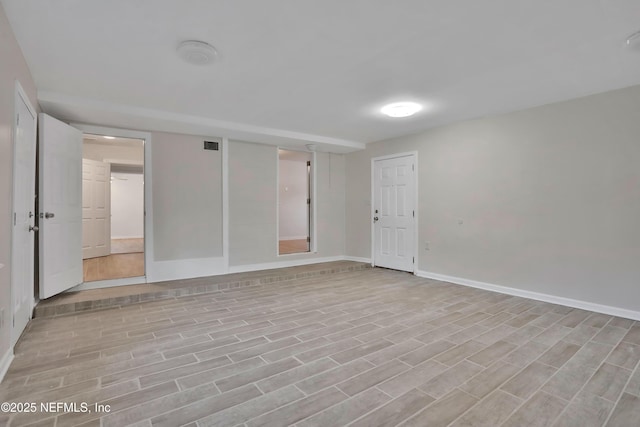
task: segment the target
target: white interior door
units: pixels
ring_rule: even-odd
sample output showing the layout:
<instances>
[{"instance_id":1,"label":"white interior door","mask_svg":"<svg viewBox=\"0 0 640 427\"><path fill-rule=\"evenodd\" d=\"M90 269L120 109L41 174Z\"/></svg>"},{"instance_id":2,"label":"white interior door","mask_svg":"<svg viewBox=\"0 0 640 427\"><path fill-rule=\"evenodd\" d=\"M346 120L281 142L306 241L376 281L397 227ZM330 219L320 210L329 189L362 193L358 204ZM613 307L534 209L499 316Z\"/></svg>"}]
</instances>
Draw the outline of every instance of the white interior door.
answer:
<instances>
[{"instance_id":1,"label":"white interior door","mask_svg":"<svg viewBox=\"0 0 640 427\"><path fill-rule=\"evenodd\" d=\"M83 259L106 256L111 253L111 229L110 188L111 164L87 159L82 159L82 251Z\"/></svg>"},{"instance_id":2,"label":"white interior door","mask_svg":"<svg viewBox=\"0 0 640 427\"><path fill-rule=\"evenodd\" d=\"M16 96L16 116L14 136L14 165L13 188L13 216L11 272L11 285L13 324L11 335L11 344L15 345L31 317L34 289L34 258L35 186L36 164L36 115L18 89Z\"/></svg>"},{"instance_id":3,"label":"white interior door","mask_svg":"<svg viewBox=\"0 0 640 427\"><path fill-rule=\"evenodd\" d=\"M374 265L405 271L414 271L415 183L415 155L409 155L400 157L374 161L373 173L374 243Z\"/></svg>"},{"instance_id":4,"label":"white interior door","mask_svg":"<svg viewBox=\"0 0 640 427\"><path fill-rule=\"evenodd\" d=\"M40 299L48 298L82 282L83 273L82 264L82 178L82 132L45 114L39 115L39 205L40 225L39 238L40 272Z\"/></svg>"}]
</instances>

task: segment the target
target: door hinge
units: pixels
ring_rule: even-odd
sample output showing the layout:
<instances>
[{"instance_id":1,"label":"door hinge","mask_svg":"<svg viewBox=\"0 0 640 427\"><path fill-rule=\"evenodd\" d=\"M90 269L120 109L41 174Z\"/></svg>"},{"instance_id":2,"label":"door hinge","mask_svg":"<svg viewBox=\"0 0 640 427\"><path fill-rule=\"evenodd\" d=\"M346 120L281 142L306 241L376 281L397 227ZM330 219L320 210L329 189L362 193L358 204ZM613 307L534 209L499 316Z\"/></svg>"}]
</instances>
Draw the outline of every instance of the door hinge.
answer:
<instances>
[{"instance_id":1,"label":"door hinge","mask_svg":"<svg viewBox=\"0 0 640 427\"><path fill-rule=\"evenodd\" d=\"M416 210L412 211L412 214L415 219L415 211Z\"/></svg>"},{"instance_id":2,"label":"door hinge","mask_svg":"<svg viewBox=\"0 0 640 427\"><path fill-rule=\"evenodd\" d=\"M415 166L416 165L412 164L412 171L415 171Z\"/></svg>"},{"instance_id":3,"label":"door hinge","mask_svg":"<svg viewBox=\"0 0 640 427\"><path fill-rule=\"evenodd\" d=\"M306 240L308 244L309 242L310 244L310 236L307 236Z\"/></svg>"},{"instance_id":4,"label":"door hinge","mask_svg":"<svg viewBox=\"0 0 640 427\"><path fill-rule=\"evenodd\" d=\"M412 263L415 264L415 257L412 258Z\"/></svg>"},{"instance_id":5,"label":"door hinge","mask_svg":"<svg viewBox=\"0 0 640 427\"><path fill-rule=\"evenodd\" d=\"M17 124L19 127L20 116L21 115L17 114Z\"/></svg>"},{"instance_id":6,"label":"door hinge","mask_svg":"<svg viewBox=\"0 0 640 427\"><path fill-rule=\"evenodd\" d=\"M12 327L15 327L15 313L12 317Z\"/></svg>"},{"instance_id":7,"label":"door hinge","mask_svg":"<svg viewBox=\"0 0 640 427\"><path fill-rule=\"evenodd\" d=\"M311 200L309 197L307 200L307 204L310 205L311 204Z\"/></svg>"},{"instance_id":8,"label":"door hinge","mask_svg":"<svg viewBox=\"0 0 640 427\"><path fill-rule=\"evenodd\" d=\"M13 223L14 227L17 223L17 217L15 211L14 213L14 217L13 215L14 219L14 225Z\"/></svg>"}]
</instances>

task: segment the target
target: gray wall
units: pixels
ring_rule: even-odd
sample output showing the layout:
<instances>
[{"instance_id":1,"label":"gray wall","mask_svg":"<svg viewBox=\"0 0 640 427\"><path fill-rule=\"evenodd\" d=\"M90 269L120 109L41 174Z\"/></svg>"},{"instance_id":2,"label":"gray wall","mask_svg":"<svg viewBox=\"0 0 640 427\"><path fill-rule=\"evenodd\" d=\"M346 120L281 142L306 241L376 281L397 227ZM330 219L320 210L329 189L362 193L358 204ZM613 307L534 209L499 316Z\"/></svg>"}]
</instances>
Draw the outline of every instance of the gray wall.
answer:
<instances>
[{"instance_id":1,"label":"gray wall","mask_svg":"<svg viewBox=\"0 0 640 427\"><path fill-rule=\"evenodd\" d=\"M0 270L0 310L4 309L4 326L0 331L0 360L10 348L10 321L11 317L10 292L10 268L12 200L13 148L12 134L13 130L15 80L19 80L34 108L38 108L35 85L19 47L12 32L3 9L0 4L0 263L6 266Z\"/></svg>"},{"instance_id":2,"label":"gray wall","mask_svg":"<svg viewBox=\"0 0 640 427\"><path fill-rule=\"evenodd\" d=\"M345 169L344 156L325 153L316 153L317 183L317 228L318 232L317 253L277 256L277 147L236 141L229 141L229 212L230 265L235 266L241 265L344 255L345 188Z\"/></svg>"},{"instance_id":3,"label":"gray wall","mask_svg":"<svg viewBox=\"0 0 640 427\"><path fill-rule=\"evenodd\" d=\"M152 179L154 259L160 261L217 257L222 257L222 162L221 151L203 150L203 141L208 138L202 137L155 132L152 135Z\"/></svg>"},{"instance_id":4,"label":"gray wall","mask_svg":"<svg viewBox=\"0 0 640 427\"><path fill-rule=\"evenodd\" d=\"M230 265L261 263L272 261L277 250L277 238L276 233L277 215L276 211L277 147L233 141L229 142L229 237Z\"/></svg>"},{"instance_id":5,"label":"gray wall","mask_svg":"<svg viewBox=\"0 0 640 427\"><path fill-rule=\"evenodd\" d=\"M370 258L370 166L372 157L413 150L419 152L419 241L418 266L420 270L640 311L640 85L629 88L503 115L465 122L428 131L420 134L372 144L364 151L347 154L347 255ZM431 250L424 250L427 241Z\"/></svg>"}]
</instances>

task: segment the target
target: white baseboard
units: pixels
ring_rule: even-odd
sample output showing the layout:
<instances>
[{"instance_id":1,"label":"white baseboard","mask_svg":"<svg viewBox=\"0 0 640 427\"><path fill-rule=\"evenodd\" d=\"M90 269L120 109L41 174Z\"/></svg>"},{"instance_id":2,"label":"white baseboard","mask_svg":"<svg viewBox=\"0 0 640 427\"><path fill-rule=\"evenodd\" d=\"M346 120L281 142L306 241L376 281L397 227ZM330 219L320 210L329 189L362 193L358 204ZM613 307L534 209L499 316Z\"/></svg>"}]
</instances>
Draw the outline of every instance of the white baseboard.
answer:
<instances>
[{"instance_id":1,"label":"white baseboard","mask_svg":"<svg viewBox=\"0 0 640 427\"><path fill-rule=\"evenodd\" d=\"M12 361L14 357L13 350L13 348L10 348L3 356L0 360L0 381L1 383L3 379L9 368Z\"/></svg>"},{"instance_id":2,"label":"white baseboard","mask_svg":"<svg viewBox=\"0 0 640 427\"><path fill-rule=\"evenodd\" d=\"M309 236L306 235L302 235L304 236L283 236L279 237L279 240L300 240L305 239Z\"/></svg>"},{"instance_id":3,"label":"white baseboard","mask_svg":"<svg viewBox=\"0 0 640 427\"><path fill-rule=\"evenodd\" d=\"M135 236L111 236L111 240L126 239L142 239L145 237L141 235L137 235Z\"/></svg>"},{"instance_id":4,"label":"white baseboard","mask_svg":"<svg viewBox=\"0 0 640 427\"><path fill-rule=\"evenodd\" d=\"M482 282L473 280L424 271L418 270L414 274L420 277L438 280L471 287L495 292L515 296L532 299L575 308L636 320L640 320L640 312L591 302L541 293L514 288Z\"/></svg>"},{"instance_id":5,"label":"white baseboard","mask_svg":"<svg viewBox=\"0 0 640 427\"><path fill-rule=\"evenodd\" d=\"M371 258L357 257L348 256L344 256L343 259L347 261L361 262L369 264L372 264L372 262Z\"/></svg>"},{"instance_id":6,"label":"white baseboard","mask_svg":"<svg viewBox=\"0 0 640 427\"><path fill-rule=\"evenodd\" d=\"M156 261L147 267L147 276L143 276L119 279L95 281L83 283L67 290L66 292L74 292L84 290L105 288L128 285L150 283L169 280L176 280L218 275L289 267L347 260L358 262L371 263L370 259L364 258L341 256L331 256L333 257L310 258L298 258L266 263L239 265L226 267L226 259L221 257L165 261ZM306 254L290 254L282 257L295 256L302 256Z\"/></svg>"},{"instance_id":7,"label":"white baseboard","mask_svg":"<svg viewBox=\"0 0 640 427\"><path fill-rule=\"evenodd\" d=\"M345 256L335 256L333 257L313 258L271 262L267 263L254 264L238 265L229 267L229 273L234 273L247 272L261 270L265 270L306 265L329 262L340 261L344 260Z\"/></svg>"},{"instance_id":8,"label":"white baseboard","mask_svg":"<svg viewBox=\"0 0 640 427\"><path fill-rule=\"evenodd\" d=\"M227 270L226 265L227 263L225 257L214 257L210 258L190 259L163 261L155 261L145 266L146 272L147 282L153 282L184 279L226 274Z\"/></svg>"},{"instance_id":9,"label":"white baseboard","mask_svg":"<svg viewBox=\"0 0 640 427\"><path fill-rule=\"evenodd\" d=\"M107 288L127 285L142 284L146 283L146 279L145 276L134 277L117 279L104 280L88 282L85 282L67 290L64 292L74 292L83 290L96 289Z\"/></svg>"}]
</instances>

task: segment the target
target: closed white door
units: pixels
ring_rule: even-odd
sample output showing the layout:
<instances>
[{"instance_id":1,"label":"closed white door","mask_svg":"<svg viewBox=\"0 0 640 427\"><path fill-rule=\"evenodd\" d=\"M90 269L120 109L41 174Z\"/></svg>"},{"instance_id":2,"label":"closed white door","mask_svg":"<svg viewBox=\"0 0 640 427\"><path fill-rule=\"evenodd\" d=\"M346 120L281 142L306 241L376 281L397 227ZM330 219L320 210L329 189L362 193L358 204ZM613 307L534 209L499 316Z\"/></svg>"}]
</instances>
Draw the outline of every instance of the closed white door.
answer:
<instances>
[{"instance_id":1,"label":"closed white door","mask_svg":"<svg viewBox=\"0 0 640 427\"><path fill-rule=\"evenodd\" d=\"M11 286L13 319L11 337L12 345L16 343L31 317L31 313L34 293L34 255L35 191L36 153L36 114L28 105L22 94L17 90L16 97L16 110L14 140L13 211L11 274Z\"/></svg>"},{"instance_id":2,"label":"closed white door","mask_svg":"<svg viewBox=\"0 0 640 427\"><path fill-rule=\"evenodd\" d=\"M48 298L81 283L83 275L82 258L82 132L50 116L40 113L39 118L39 210L40 220L39 225L40 299Z\"/></svg>"},{"instance_id":3,"label":"closed white door","mask_svg":"<svg viewBox=\"0 0 640 427\"><path fill-rule=\"evenodd\" d=\"M415 155L409 155L400 157L378 160L374 161L373 174L374 242L374 265L398 270L414 272L415 190Z\"/></svg>"},{"instance_id":4,"label":"closed white door","mask_svg":"<svg viewBox=\"0 0 640 427\"><path fill-rule=\"evenodd\" d=\"M110 164L93 160L83 159L82 164L82 247L83 259L105 256L109 255L111 251L110 188Z\"/></svg>"}]
</instances>

